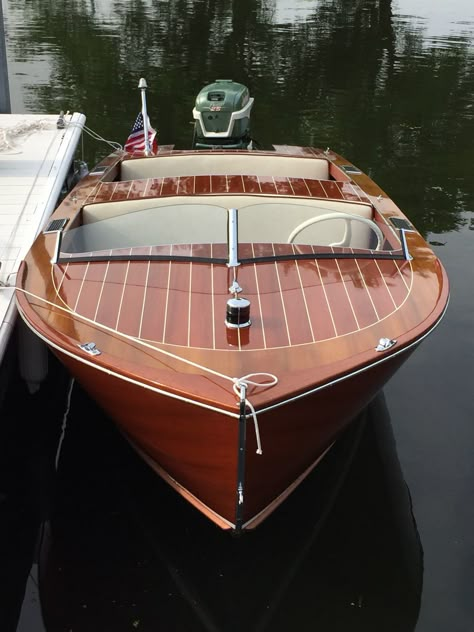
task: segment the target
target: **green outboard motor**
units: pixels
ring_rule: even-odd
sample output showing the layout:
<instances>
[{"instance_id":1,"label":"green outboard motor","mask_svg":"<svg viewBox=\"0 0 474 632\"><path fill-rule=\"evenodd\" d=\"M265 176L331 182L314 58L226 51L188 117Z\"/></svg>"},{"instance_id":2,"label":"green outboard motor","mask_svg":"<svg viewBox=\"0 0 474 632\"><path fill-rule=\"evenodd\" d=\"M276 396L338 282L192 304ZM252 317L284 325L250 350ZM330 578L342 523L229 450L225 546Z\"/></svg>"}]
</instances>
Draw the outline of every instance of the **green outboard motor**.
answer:
<instances>
[{"instance_id":1,"label":"green outboard motor","mask_svg":"<svg viewBox=\"0 0 474 632\"><path fill-rule=\"evenodd\" d=\"M226 79L220 79L204 87L197 96L193 114L195 121L193 144L193 148L202 149L246 149L251 145L250 130L250 114L254 99L250 97L248 88L242 84Z\"/></svg>"}]
</instances>

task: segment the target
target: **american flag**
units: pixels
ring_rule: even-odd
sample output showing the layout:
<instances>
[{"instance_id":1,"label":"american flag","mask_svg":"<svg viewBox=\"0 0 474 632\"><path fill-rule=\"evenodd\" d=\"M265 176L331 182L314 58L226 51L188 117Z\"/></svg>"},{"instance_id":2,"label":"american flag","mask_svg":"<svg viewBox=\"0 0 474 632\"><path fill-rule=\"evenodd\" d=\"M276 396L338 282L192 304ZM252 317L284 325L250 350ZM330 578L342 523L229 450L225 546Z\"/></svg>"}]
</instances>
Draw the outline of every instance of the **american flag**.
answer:
<instances>
[{"instance_id":1,"label":"american flag","mask_svg":"<svg viewBox=\"0 0 474 632\"><path fill-rule=\"evenodd\" d=\"M127 139L124 147L125 151L132 153L138 151L145 151L145 139L143 115L141 111L137 117L130 134ZM148 136L151 149L155 154L157 150L156 131L151 126L149 119L148 120Z\"/></svg>"}]
</instances>

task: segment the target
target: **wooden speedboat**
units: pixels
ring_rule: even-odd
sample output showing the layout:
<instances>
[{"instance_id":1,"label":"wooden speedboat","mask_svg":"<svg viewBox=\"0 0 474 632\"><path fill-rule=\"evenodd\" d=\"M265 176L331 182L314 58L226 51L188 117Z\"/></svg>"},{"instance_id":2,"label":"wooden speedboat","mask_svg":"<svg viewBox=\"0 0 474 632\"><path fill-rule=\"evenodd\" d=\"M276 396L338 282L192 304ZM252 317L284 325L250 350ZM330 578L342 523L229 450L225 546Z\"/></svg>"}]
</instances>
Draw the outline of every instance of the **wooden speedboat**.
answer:
<instances>
[{"instance_id":1,"label":"wooden speedboat","mask_svg":"<svg viewBox=\"0 0 474 632\"><path fill-rule=\"evenodd\" d=\"M90 172L60 204L24 260L17 283L17 301L22 317L117 424L142 457L172 486L220 527L240 531L257 526L319 462L355 416L366 406L422 340L437 326L446 309L449 292L445 270L425 240L385 192L349 161L330 150L279 145L270 150L211 148L180 150L167 147L155 153L114 151Z\"/></svg>"}]
</instances>

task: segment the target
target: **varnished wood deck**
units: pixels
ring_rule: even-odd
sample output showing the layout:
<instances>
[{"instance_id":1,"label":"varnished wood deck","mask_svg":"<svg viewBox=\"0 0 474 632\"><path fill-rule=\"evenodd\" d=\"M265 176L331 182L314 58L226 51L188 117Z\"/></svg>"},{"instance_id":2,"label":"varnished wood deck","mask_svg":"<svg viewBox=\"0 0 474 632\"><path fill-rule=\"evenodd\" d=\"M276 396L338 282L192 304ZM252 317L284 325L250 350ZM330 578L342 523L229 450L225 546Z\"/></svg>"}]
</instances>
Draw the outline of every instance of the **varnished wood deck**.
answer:
<instances>
[{"instance_id":1,"label":"varnished wood deck","mask_svg":"<svg viewBox=\"0 0 474 632\"><path fill-rule=\"evenodd\" d=\"M231 175L186 176L155 178L149 178L141 180L112 182L100 182L89 194L85 201L87 203L95 203L152 197L200 195L255 194L297 197L307 197L364 203L371 203L361 189L346 181L323 180L304 178L295 178Z\"/></svg>"},{"instance_id":2,"label":"varnished wood deck","mask_svg":"<svg viewBox=\"0 0 474 632\"><path fill-rule=\"evenodd\" d=\"M229 345L224 319L231 280L226 266L201 263L168 261L112 261L59 264L53 268L54 283L60 302L85 318L127 335L156 343L211 349L270 349L315 343L363 330L395 313L407 299L412 285L412 270L408 262L385 260L316 260L282 261L242 265L239 269L239 283L245 290L244 295L251 303L252 324L244 339L237 338L237 347ZM131 249L131 253L145 253L143 249ZM253 251L253 244L247 244L245 249ZM181 326L176 327L177 318Z\"/></svg>"}]
</instances>

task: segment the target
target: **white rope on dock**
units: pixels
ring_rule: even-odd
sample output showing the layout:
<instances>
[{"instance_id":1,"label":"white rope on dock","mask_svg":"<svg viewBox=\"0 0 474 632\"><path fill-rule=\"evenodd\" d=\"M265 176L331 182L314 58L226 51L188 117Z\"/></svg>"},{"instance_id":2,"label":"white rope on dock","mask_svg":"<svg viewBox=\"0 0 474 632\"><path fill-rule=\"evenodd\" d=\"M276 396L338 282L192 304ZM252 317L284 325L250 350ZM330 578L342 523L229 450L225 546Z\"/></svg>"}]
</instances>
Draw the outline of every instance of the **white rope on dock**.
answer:
<instances>
[{"instance_id":1,"label":"white rope on dock","mask_svg":"<svg viewBox=\"0 0 474 632\"><path fill-rule=\"evenodd\" d=\"M41 119L34 121L24 121L9 127L0 127L0 152L12 155L21 153L19 146L32 134L38 131L44 130L61 129L68 127L79 127L93 139L107 144L115 150L122 150L123 146L120 143L106 139L86 125L65 119L69 112L64 115L60 114L57 122L50 119ZM60 120L62 121L62 126L57 125Z\"/></svg>"},{"instance_id":2,"label":"white rope on dock","mask_svg":"<svg viewBox=\"0 0 474 632\"><path fill-rule=\"evenodd\" d=\"M39 119L41 120L26 122L28 121L21 122L9 127L0 128L0 152L4 153L15 154L22 153L19 151L14 151L17 147L20 141L23 141L35 132L46 129L52 129L56 124L50 119Z\"/></svg>"}]
</instances>

